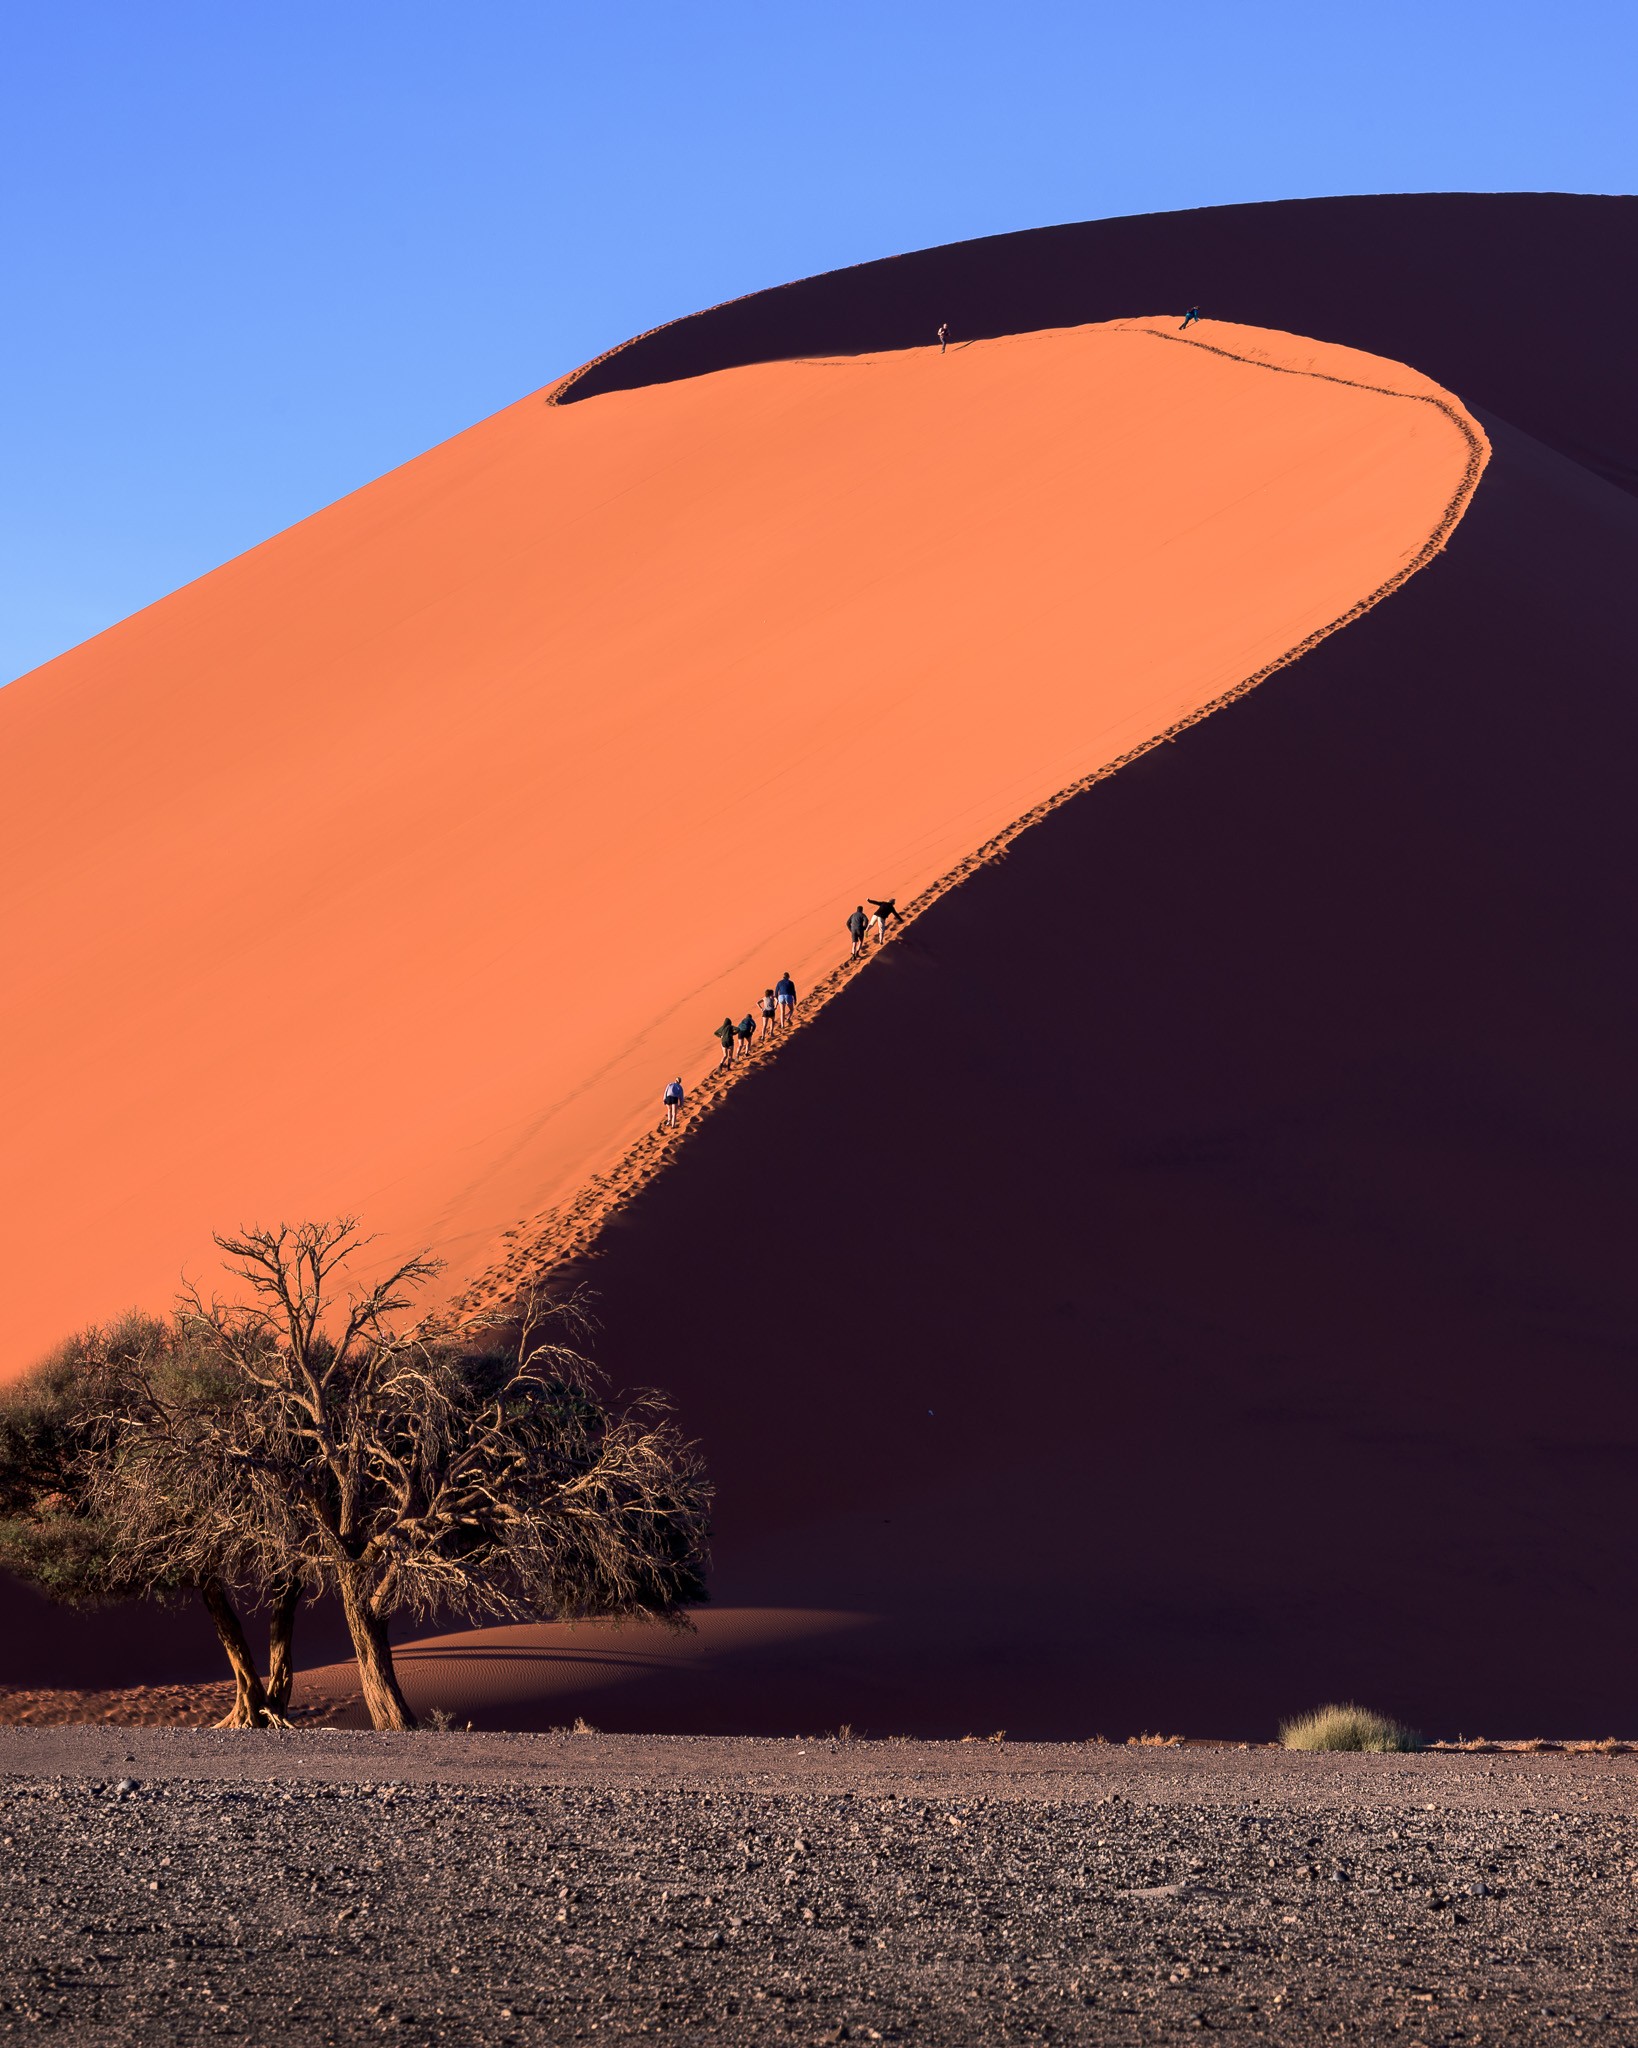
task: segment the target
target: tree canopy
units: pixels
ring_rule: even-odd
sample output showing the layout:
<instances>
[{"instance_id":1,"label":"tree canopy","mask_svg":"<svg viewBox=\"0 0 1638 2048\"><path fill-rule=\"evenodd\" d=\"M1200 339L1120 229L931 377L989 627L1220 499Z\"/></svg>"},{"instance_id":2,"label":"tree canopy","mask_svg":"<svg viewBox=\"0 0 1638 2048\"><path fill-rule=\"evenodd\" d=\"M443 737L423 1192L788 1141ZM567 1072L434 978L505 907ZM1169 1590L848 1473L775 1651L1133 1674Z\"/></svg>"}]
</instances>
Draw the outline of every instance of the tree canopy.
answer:
<instances>
[{"instance_id":1,"label":"tree canopy","mask_svg":"<svg viewBox=\"0 0 1638 2048\"><path fill-rule=\"evenodd\" d=\"M580 1347L587 1327L580 1305L527 1295L502 1319L404 1318L437 1263L413 1258L361 1290L342 1293L345 1271L366 1246L352 1218L218 1237L235 1286L226 1298L189 1290L169 1320L142 1318L74 1340L0 1402L0 1561L58 1598L168 1597L191 1586L203 1595L240 1682L234 1718L252 1723L278 1717L289 1700L290 1630L303 1593L338 1595L358 1660L363 1697L376 1727L415 1725L394 1670L388 1630L392 1618L540 1619L647 1614L675 1620L703 1597L709 1491L697 1456L653 1390L617 1403ZM268 1685L255 1675L228 1589L271 1608L274 1628Z\"/></svg>"}]
</instances>

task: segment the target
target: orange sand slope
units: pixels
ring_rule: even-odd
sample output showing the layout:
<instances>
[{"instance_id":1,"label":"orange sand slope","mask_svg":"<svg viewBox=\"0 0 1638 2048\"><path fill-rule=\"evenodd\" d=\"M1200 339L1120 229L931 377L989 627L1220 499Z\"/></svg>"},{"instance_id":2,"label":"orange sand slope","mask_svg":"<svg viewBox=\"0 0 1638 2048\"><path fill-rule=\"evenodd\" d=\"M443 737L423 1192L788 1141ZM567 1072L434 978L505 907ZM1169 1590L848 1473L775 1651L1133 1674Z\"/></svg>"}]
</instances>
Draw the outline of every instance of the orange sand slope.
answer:
<instances>
[{"instance_id":1,"label":"orange sand slope","mask_svg":"<svg viewBox=\"0 0 1638 2048\"><path fill-rule=\"evenodd\" d=\"M0 1272L0 1362L14 1370L77 1322L169 1298L183 1269L208 1278L212 1227L356 1209L395 1252L429 1243L470 1273L508 1226L569 1194L657 1120L662 1083L712 1064L711 1030L789 968L802 988L837 958L845 913L868 892L909 898L1016 815L1230 689L1406 573L1464 503L1485 444L1456 402L1401 365L1265 330L1128 321L931 351L755 366L561 407L527 399L0 692L0 878L8 971L0 1006L0 1119L8 1136Z\"/></svg>"},{"instance_id":2,"label":"orange sand slope","mask_svg":"<svg viewBox=\"0 0 1638 2048\"><path fill-rule=\"evenodd\" d=\"M436 1708L477 1726L553 1727L585 1718L600 1726L605 1715L623 1721L681 1708L701 1727L733 1730L745 1717L744 1676L754 1670L757 1705L803 1726L820 1672L832 1683L853 1665L853 1643L868 1638L875 1617L840 1610L698 1609L686 1631L653 1621L511 1624L410 1641L394 1651L400 1680L417 1715ZM368 1727L359 1693L356 1663L346 1661L301 1671L297 1680L297 1704L304 1709L343 1709L336 1719Z\"/></svg>"}]
</instances>

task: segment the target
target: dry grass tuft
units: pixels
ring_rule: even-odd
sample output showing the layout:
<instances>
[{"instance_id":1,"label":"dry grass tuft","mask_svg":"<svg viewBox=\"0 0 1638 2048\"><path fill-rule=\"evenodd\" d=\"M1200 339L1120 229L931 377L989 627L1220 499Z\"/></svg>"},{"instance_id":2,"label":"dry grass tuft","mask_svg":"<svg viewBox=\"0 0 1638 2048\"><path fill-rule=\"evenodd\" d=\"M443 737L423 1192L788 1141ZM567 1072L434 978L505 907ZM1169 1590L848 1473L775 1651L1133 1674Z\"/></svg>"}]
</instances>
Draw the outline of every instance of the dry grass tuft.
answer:
<instances>
[{"instance_id":1,"label":"dry grass tuft","mask_svg":"<svg viewBox=\"0 0 1638 2048\"><path fill-rule=\"evenodd\" d=\"M1419 1733L1351 1702L1328 1704L1300 1718L1280 1724L1280 1743L1285 1749L1305 1751L1340 1751L1376 1753L1409 1753L1424 1747Z\"/></svg>"},{"instance_id":2,"label":"dry grass tuft","mask_svg":"<svg viewBox=\"0 0 1638 2048\"><path fill-rule=\"evenodd\" d=\"M1179 1735L1164 1735L1145 1731L1136 1736L1126 1738L1126 1746L1147 1747L1172 1747L1181 1746L1184 1738Z\"/></svg>"}]
</instances>

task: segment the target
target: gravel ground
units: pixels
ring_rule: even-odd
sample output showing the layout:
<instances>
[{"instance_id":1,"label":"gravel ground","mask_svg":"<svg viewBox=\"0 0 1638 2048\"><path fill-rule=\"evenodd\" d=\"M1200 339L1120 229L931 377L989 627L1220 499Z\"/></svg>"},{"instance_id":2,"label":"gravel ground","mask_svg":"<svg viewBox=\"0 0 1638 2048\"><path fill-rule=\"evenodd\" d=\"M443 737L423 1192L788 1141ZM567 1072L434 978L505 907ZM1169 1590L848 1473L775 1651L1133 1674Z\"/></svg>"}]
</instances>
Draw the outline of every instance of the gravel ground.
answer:
<instances>
[{"instance_id":1,"label":"gravel ground","mask_svg":"<svg viewBox=\"0 0 1638 2048\"><path fill-rule=\"evenodd\" d=\"M1158 2042L1216 2032L1258 2042L1308 2041L1328 2033L1425 2042L1638 2041L1638 1759L1585 1756L1310 1757L1241 1750L480 1735L229 1734L81 1728L0 1730L0 1879L9 1895L0 1978L0 2034L79 2041L264 2043L669 2041Z\"/></svg>"}]
</instances>

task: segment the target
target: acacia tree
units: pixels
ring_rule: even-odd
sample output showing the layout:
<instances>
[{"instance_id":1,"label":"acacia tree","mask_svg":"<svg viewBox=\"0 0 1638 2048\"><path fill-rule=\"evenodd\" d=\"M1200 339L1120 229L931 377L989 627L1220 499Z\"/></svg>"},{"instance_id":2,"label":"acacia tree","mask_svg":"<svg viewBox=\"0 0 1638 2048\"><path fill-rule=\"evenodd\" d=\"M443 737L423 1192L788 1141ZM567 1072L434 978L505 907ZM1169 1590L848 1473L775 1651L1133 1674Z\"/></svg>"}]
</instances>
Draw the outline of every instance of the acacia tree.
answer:
<instances>
[{"instance_id":1,"label":"acacia tree","mask_svg":"<svg viewBox=\"0 0 1638 2048\"><path fill-rule=\"evenodd\" d=\"M340 1272L365 1244L352 1218L217 1238L244 1292L230 1302L190 1292L177 1309L175 1338L214 1389L181 1430L157 1427L138 1399L127 1460L143 1464L156 1499L191 1483L220 1502L236 1533L238 1570L336 1592L353 1641L365 1703L378 1729L416 1725L394 1670L388 1626L395 1613L499 1620L652 1614L679 1621L687 1604L703 1599L708 1488L693 1448L682 1440L656 1392L613 1406L596 1371L567 1338L580 1334L574 1307L527 1299L509 1322L396 1321L440 1264L424 1256L408 1260L363 1292L340 1297Z\"/></svg>"},{"instance_id":2,"label":"acacia tree","mask_svg":"<svg viewBox=\"0 0 1638 2048\"><path fill-rule=\"evenodd\" d=\"M53 1599L89 1608L131 1598L174 1600L196 1591L206 1608L235 1678L235 1701L222 1726L263 1726L283 1720L294 1672L290 1648L301 1583L285 1579L269 1587L260 1571L261 1549L242 1540L248 1493L218 1466L143 1458L142 1447L158 1433L182 1439L220 1391L176 1343L174 1331L161 1319L133 1314L111 1328L82 1331L0 1396L0 1565ZM231 1590L248 1590L270 1605L268 1680L259 1676Z\"/></svg>"}]
</instances>

